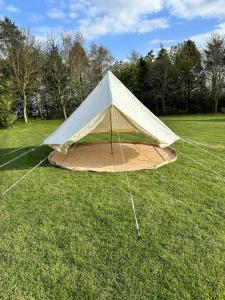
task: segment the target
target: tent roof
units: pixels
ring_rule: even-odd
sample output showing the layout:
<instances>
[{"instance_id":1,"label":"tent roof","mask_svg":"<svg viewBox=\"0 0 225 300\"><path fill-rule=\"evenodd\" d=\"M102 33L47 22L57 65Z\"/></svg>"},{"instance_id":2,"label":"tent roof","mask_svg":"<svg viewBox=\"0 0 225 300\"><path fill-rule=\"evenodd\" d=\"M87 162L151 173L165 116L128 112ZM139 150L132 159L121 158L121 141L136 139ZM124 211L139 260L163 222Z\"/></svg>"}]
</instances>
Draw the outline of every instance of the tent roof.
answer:
<instances>
[{"instance_id":1,"label":"tent roof","mask_svg":"<svg viewBox=\"0 0 225 300\"><path fill-rule=\"evenodd\" d=\"M78 141L91 132L106 132L110 130L111 126L113 131L126 132L140 132L152 138L161 147L167 147L179 139L179 137L174 133L160 120L141 103L119 80L118 78L109 71L108 72L96 87L82 103L61 126L46 139L44 140L44 144L52 145L57 145L56 149L60 150L68 148L71 144Z\"/></svg>"}]
</instances>

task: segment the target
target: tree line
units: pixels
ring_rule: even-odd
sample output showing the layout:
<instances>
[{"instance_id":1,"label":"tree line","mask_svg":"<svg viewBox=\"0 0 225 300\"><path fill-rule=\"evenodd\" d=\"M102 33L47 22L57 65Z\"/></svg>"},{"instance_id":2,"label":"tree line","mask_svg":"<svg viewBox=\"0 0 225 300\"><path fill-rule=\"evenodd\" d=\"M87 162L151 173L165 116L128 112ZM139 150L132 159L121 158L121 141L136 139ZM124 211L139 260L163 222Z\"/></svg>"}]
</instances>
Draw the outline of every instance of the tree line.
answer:
<instances>
[{"instance_id":1,"label":"tree line","mask_svg":"<svg viewBox=\"0 0 225 300\"><path fill-rule=\"evenodd\" d=\"M210 37L203 49L199 49L193 41L188 40L173 46L168 50L161 45L159 51L155 54L152 49L144 56L140 56L134 49L127 61L115 61L108 49L101 45L91 44L87 49L80 33L73 34L63 33L57 37L51 34L42 42L36 40L27 29L19 28L10 18L6 17L0 21L0 126L6 127L15 122L16 117L22 117L26 123L29 117L52 118L67 118L70 113L76 109L97 84L108 70L112 71L138 98L143 104L156 114L202 113L223 111L225 106L225 38L215 34Z\"/></svg>"}]
</instances>

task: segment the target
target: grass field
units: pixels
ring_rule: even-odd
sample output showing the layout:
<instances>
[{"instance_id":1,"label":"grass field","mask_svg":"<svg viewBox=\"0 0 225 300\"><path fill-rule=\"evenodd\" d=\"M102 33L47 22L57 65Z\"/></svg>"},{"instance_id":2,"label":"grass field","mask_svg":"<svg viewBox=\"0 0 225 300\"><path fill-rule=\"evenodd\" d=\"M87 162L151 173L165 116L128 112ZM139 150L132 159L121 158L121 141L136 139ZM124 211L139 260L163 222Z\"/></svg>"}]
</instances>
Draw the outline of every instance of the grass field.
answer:
<instances>
[{"instance_id":1,"label":"grass field","mask_svg":"<svg viewBox=\"0 0 225 300\"><path fill-rule=\"evenodd\" d=\"M141 227L141 239L137 241L131 205L128 201L128 193L125 173L114 173L72 172L52 167L46 162L7 194L0 198L0 299L19 300L30 299L151 299L185 299L225 299L225 181L219 180L212 174L179 154L176 162L155 170L131 172L129 176L137 212ZM172 116L161 119L179 135L207 144L211 148L204 148L225 159L225 115ZM18 147L28 147L42 142L61 122L60 120L48 121L39 121L31 120L28 126L19 121L14 128L0 130L0 164L14 157L16 153L6 156L2 155ZM44 146L0 170L0 192L2 192L35 165L51 151L49 147ZM215 160L207 154L179 141L174 147L203 163L211 169L225 176L224 162Z\"/></svg>"}]
</instances>

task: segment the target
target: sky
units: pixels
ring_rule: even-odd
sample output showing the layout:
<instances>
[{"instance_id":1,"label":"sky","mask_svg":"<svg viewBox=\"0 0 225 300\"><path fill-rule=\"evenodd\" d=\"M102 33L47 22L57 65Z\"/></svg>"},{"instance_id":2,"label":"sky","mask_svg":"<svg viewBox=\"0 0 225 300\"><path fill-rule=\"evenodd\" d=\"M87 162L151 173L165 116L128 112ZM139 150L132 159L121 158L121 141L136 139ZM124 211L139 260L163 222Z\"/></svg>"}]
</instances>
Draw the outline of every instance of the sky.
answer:
<instances>
[{"instance_id":1,"label":"sky","mask_svg":"<svg viewBox=\"0 0 225 300\"><path fill-rule=\"evenodd\" d=\"M129 57L130 51L134 49L141 55L145 55L150 49L158 50L162 43L164 47L168 48L172 45L187 39L191 39L196 42L198 46L203 47L211 33L215 32L225 35L225 0L117 0L0 0L0 17L8 16L19 26L24 27L28 27L33 34L39 39L45 39L49 33L53 33L58 34L63 31L72 32L81 32L85 40L86 47L92 43L101 44L109 48L114 58L125 60Z\"/></svg>"}]
</instances>

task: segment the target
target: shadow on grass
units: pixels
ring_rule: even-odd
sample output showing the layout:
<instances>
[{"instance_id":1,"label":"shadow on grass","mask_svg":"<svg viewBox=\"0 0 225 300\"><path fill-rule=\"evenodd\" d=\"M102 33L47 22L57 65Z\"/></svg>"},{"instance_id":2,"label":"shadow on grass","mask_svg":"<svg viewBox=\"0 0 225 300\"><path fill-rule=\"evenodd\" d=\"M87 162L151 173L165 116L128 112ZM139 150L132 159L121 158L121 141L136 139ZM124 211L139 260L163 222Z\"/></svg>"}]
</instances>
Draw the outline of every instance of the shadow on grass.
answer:
<instances>
[{"instance_id":1,"label":"shadow on grass","mask_svg":"<svg viewBox=\"0 0 225 300\"><path fill-rule=\"evenodd\" d=\"M1 149L0 147L0 172L11 170L20 170L29 169L33 167L37 164L48 155L49 155L52 150L50 147L46 146L43 145L26 154L23 156L21 155L30 150L35 146L31 146L22 148L7 148ZM20 155L22 156L21 157L2 167L1 166ZM45 167L49 166L48 160L46 160L46 161L41 165Z\"/></svg>"}]
</instances>

